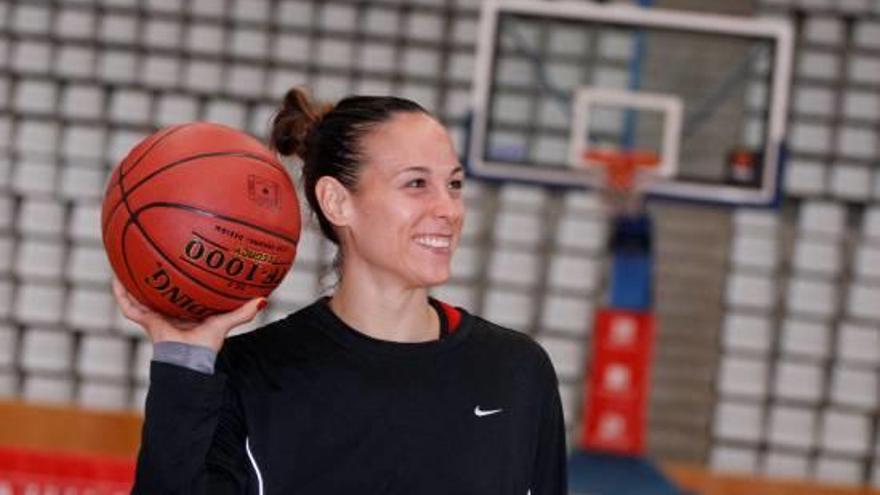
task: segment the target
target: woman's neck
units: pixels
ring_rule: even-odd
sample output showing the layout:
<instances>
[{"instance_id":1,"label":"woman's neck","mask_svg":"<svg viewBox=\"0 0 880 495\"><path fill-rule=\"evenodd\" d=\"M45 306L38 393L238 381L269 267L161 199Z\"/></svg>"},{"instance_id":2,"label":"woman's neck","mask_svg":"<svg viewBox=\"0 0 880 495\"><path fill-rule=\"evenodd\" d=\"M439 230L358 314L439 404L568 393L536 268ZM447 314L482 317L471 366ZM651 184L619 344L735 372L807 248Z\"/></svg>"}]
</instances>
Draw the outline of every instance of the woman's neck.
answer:
<instances>
[{"instance_id":1,"label":"woman's neck","mask_svg":"<svg viewBox=\"0 0 880 495\"><path fill-rule=\"evenodd\" d=\"M358 277L346 276L339 284L329 304L334 313L347 324L353 328L371 337L381 340L405 343L425 342L439 339L440 323L438 315L428 302L427 289L421 288L416 289L390 288Z\"/></svg>"}]
</instances>

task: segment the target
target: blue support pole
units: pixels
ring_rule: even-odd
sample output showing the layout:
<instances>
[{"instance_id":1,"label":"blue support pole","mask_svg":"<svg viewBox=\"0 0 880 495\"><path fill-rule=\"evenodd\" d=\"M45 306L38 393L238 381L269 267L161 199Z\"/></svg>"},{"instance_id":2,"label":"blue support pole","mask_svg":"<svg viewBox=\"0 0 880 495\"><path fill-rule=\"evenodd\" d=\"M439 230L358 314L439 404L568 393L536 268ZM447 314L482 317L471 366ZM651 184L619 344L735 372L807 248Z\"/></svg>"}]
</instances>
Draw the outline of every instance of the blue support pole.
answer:
<instances>
[{"instance_id":1,"label":"blue support pole","mask_svg":"<svg viewBox=\"0 0 880 495\"><path fill-rule=\"evenodd\" d=\"M631 90L638 90L641 86L641 80L643 59L645 54L645 36L643 30L636 30L634 37L634 48L633 53L628 65L629 75L629 81L628 88ZM621 145L623 150L632 150L636 145L635 141L637 122L637 116L635 110L630 109L625 111L624 118L624 127ZM648 8L653 6L653 0L638 0L639 7Z\"/></svg>"}]
</instances>

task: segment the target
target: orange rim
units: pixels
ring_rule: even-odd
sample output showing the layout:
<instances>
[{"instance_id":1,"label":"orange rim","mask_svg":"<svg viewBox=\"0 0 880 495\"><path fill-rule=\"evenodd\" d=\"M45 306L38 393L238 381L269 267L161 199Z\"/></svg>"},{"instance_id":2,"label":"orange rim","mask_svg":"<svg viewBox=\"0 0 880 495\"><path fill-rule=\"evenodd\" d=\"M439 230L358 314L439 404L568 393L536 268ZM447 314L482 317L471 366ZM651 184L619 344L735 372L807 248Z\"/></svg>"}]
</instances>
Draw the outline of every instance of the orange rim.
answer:
<instances>
[{"instance_id":1,"label":"orange rim","mask_svg":"<svg viewBox=\"0 0 880 495\"><path fill-rule=\"evenodd\" d=\"M612 189L625 191L633 189L638 170L644 168L656 168L660 162L659 156L655 153L650 151L624 151L600 148L586 151L583 156L585 163L589 166L604 166L606 174L606 184Z\"/></svg>"}]
</instances>

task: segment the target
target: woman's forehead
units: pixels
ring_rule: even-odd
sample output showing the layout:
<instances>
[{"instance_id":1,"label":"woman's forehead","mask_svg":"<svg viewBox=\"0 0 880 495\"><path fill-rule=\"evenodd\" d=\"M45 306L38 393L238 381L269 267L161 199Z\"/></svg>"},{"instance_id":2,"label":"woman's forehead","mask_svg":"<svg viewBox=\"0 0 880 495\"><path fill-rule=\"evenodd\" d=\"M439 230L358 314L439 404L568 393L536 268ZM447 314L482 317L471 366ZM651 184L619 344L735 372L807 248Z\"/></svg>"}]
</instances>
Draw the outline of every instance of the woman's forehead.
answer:
<instances>
[{"instance_id":1,"label":"woman's forehead","mask_svg":"<svg viewBox=\"0 0 880 495\"><path fill-rule=\"evenodd\" d=\"M419 112L398 112L388 120L373 128L372 132L368 133L367 137L371 137L378 140L385 139L398 139L404 137L409 138L409 140L435 137L445 134L445 130L442 125L429 115Z\"/></svg>"},{"instance_id":2,"label":"woman's forehead","mask_svg":"<svg viewBox=\"0 0 880 495\"><path fill-rule=\"evenodd\" d=\"M398 115L377 127L363 138L363 149L366 153L368 162L379 164L384 168L428 167L453 168L458 166L458 159L452 147L450 139L443 126L431 117L423 114L408 113Z\"/></svg>"}]
</instances>

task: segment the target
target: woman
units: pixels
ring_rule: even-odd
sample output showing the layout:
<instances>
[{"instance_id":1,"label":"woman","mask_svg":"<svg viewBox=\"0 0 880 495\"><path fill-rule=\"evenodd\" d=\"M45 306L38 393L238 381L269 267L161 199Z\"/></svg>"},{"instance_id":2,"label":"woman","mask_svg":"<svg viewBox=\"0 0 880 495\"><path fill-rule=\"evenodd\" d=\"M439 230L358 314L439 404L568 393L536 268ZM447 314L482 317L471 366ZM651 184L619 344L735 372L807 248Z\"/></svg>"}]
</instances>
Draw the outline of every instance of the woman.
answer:
<instances>
[{"instance_id":1,"label":"woman","mask_svg":"<svg viewBox=\"0 0 880 495\"><path fill-rule=\"evenodd\" d=\"M134 493L283 494L472 494L563 495L566 490L564 427L555 374L546 353L526 335L498 326L428 297L428 289L449 279L451 257L459 239L464 213L461 193L463 172L444 126L417 104L394 97L347 97L331 108L315 106L299 88L289 91L274 121L272 141L279 153L302 157L305 194L325 236L338 245L339 283L333 295L251 333L224 340L231 328L251 320L266 303L255 299L235 311L190 324L171 321L137 303L115 280L114 289L123 314L143 326L156 344Z\"/></svg>"}]
</instances>

